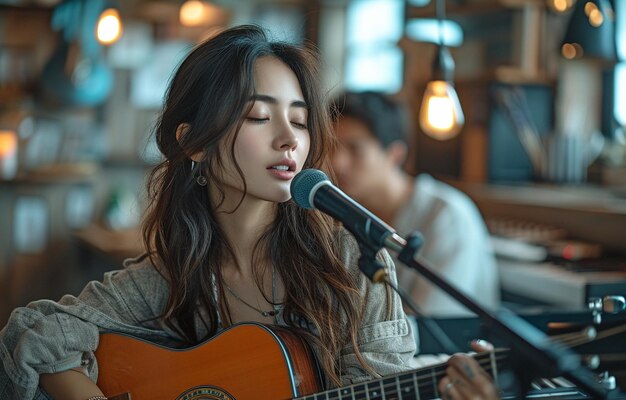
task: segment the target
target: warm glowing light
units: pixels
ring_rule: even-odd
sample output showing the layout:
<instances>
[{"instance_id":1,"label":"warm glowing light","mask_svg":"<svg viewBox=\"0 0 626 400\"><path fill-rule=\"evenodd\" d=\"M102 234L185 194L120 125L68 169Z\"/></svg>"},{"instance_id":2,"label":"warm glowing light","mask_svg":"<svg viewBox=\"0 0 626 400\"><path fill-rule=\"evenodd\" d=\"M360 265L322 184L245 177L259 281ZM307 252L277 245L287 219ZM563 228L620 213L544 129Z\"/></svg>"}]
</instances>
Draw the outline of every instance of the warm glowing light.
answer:
<instances>
[{"instance_id":1,"label":"warm glowing light","mask_svg":"<svg viewBox=\"0 0 626 400\"><path fill-rule=\"evenodd\" d=\"M561 51L563 56L568 59L574 59L576 55L576 51L573 45L569 43L566 43L562 45L562 47Z\"/></svg>"},{"instance_id":2,"label":"warm glowing light","mask_svg":"<svg viewBox=\"0 0 626 400\"><path fill-rule=\"evenodd\" d=\"M191 0L186 2L181 6L179 16L181 24L185 26L198 26L210 24L217 11L217 7L202 1Z\"/></svg>"},{"instance_id":3,"label":"warm glowing light","mask_svg":"<svg viewBox=\"0 0 626 400\"><path fill-rule=\"evenodd\" d=\"M553 7L554 5L554 9L560 12L563 12L567 10L567 2L564 0L554 0Z\"/></svg>"},{"instance_id":4,"label":"warm glowing light","mask_svg":"<svg viewBox=\"0 0 626 400\"><path fill-rule=\"evenodd\" d=\"M13 179L16 175L18 168L17 155L18 137L16 131L4 131L0 130L0 180L8 180Z\"/></svg>"},{"instance_id":5,"label":"warm glowing light","mask_svg":"<svg viewBox=\"0 0 626 400\"><path fill-rule=\"evenodd\" d=\"M594 10L593 9L589 15L589 22L592 26L597 27L601 26L604 21L604 17L601 11L597 9Z\"/></svg>"},{"instance_id":6,"label":"warm glowing light","mask_svg":"<svg viewBox=\"0 0 626 400\"><path fill-rule=\"evenodd\" d=\"M120 16L118 11L112 7L103 11L98 21L97 28L97 38L102 44L109 45L118 41L122 34L122 25Z\"/></svg>"},{"instance_id":7,"label":"warm glowing light","mask_svg":"<svg viewBox=\"0 0 626 400\"><path fill-rule=\"evenodd\" d=\"M564 43L561 50L563 57L564 57L568 59L572 59L576 58L576 49L573 45L569 43Z\"/></svg>"},{"instance_id":8,"label":"warm glowing light","mask_svg":"<svg viewBox=\"0 0 626 400\"><path fill-rule=\"evenodd\" d=\"M584 51L581 45L577 43L566 43L562 45L561 52L564 58L569 59L574 59L583 57Z\"/></svg>"},{"instance_id":9,"label":"warm glowing light","mask_svg":"<svg viewBox=\"0 0 626 400\"><path fill-rule=\"evenodd\" d=\"M17 148L17 134L13 131L0 131L0 158L4 158L12 155L16 152Z\"/></svg>"},{"instance_id":10,"label":"warm glowing light","mask_svg":"<svg viewBox=\"0 0 626 400\"><path fill-rule=\"evenodd\" d=\"M573 5L574 4L574 0L548 0L548 5L552 10L557 12L559 13L563 13L570 9Z\"/></svg>"},{"instance_id":11,"label":"warm glowing light","mask_svg":"<svg viewBox=\"0 0 626 400\"><path fill-rule=\"evenodd\" d=\"M443 96L434 96L428 99L428 119L432 127L437 130L444 130L446 131L450 129L454 126L454 106L450 98Z\"/></svg>"},{"instance_id":12,"label":"warm glowing light","mask_svg":"<svg viewBox=\"0 0 626 400\"><path fill-rule=\"evenodd\" d=\"M585 5L584 9L587 16L590 16L591 13L598 10L598 8L595 4L591 2L587 2Z\"/></svg>"},{"instance_id":13,"label":"warm glowing light","mask_svg":"<svg viewBox=\"0 0 626 400\"><path fill-rule=\"evenodd\" d=\"M436 139L441 140L449 139L457 135L460 131L464 123L464 116L456 92L450 83L441 80L430 82L427 86L422 103L419 120L421 129L428 135Z\"/></svg>"}]
</instances>

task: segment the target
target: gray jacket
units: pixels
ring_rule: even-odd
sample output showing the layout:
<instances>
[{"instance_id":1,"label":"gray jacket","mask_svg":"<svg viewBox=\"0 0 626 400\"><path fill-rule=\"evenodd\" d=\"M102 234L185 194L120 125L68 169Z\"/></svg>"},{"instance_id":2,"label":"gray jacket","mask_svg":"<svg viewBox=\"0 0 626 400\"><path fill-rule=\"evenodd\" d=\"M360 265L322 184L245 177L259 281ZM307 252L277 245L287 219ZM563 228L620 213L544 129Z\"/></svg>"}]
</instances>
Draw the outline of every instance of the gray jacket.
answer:
<instances>
[{"instance_id":1,"label":"gray jacket","mask_svg":"<svg viewBox=\"0 0 626 400\"><path fill-rule=\"evenodd\" d=\"M174 347L182 342L180 336L157 318L164 310L169 290L167 283L151 264L134 260L125 261L123 269L106 273L102 282L90 281L78 297L66 295L57 302L40 300L14 310L7 325L0 333L0 399L50 399L38 386L39 374L59 372L84 365L92 379L96 382L98 371L93 352L98 347L99 333L109 331L127 334L153 342ZM351 274L356 277L366 300L364 319L359 335L360 348L364 357L379 374L385 375L414 368L411 361L416 350L415 341L398 296L381 285L372 285L358 270L358 248L352 236L344 235L343 258ZM363 381L369 378L359 365L352 348L348 347L342 351L341 365L345 368L341 379L346 384ZM390 270L395 281L395 267L387 252L381 252L380 257ZM200 337L204 336L204 326L199 320L196 326Z\"/></svg>"}]
</instances>

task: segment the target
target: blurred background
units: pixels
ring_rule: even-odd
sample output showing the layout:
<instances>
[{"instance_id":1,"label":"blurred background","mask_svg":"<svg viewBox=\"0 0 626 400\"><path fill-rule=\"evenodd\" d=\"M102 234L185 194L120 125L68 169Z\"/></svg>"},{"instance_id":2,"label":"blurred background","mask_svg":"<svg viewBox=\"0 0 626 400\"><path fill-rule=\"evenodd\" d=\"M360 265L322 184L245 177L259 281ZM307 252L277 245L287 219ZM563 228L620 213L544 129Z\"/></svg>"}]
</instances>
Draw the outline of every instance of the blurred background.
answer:
<instances>
[{"instance_id":1,"label":"blurred background","mask_svg":"<svg viewBox=\"0 0 626 400\"><path fill-rule=\"evenodd\" d=\"M410 154L405 168L412 174L424 171L457 187L474 199L489 226L498 260L504 303L517 310L589 310L590 298L597 308L613 304L612 312L621 312L626 288L626 135L626 0L221 0L217 1L0 0L0 326L4 325L11 310L39 297L57 299L64 293L77 294L88 279L99 279L104 271L120 268L122 259L141 253L138 229L144 205L144 179L159 157L151 135L170 75L192 46L217 30L234 24L255 23L267 28L276 39L315 44L322 54L324 84L330 96L343 89L383 91L408 105L413 119ZM443 94L437 93L430 80L448 76Z\"/></svg>"}]
</instances>

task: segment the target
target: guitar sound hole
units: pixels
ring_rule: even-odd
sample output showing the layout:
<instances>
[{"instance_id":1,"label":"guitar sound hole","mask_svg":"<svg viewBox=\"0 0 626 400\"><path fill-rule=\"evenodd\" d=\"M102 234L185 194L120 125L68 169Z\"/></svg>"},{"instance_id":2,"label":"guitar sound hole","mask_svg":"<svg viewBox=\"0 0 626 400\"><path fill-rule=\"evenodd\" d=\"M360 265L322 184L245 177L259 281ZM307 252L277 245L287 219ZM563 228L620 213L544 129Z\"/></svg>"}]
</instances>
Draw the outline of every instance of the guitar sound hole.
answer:
<instances>
[{"instance_id":1,"label":"guitar sound hole","mask_svg":"<svg viewBox=\"0 0 626 400\"><path fill-rule=\"evenodd\" d=\"M234 397L224 390L220 388L212 386L198 386L187 390L177 397L176 400L236 400Z\"/></svg>"}]
</instances>

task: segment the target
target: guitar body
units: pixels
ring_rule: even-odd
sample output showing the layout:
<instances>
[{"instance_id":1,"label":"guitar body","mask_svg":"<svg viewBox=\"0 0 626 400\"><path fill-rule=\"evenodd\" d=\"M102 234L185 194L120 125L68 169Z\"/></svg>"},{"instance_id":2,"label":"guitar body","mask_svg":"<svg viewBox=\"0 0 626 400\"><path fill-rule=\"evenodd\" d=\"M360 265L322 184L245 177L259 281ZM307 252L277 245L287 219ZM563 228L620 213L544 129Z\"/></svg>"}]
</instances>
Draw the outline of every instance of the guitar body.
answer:
<instances>
[{"instance_id":1,"label":"guitar body","mask_svg":"<svg viewBox=\"0 0 626 400\"><path fill-rule=\"evenodd\" d=\"M253 323L245 323L232 326L206 342L192 348L181 350L170 349L128 336L111 333L101 334L96 356L99 368L98 385L107 397L111 397L129 393L132 400L150 400L159 399L176 400L209 399L232 400L263 399L288 399L320 391L322 387L319 370L312 353L305 341L286 329Z\"/></svg>"}]
</instances>

